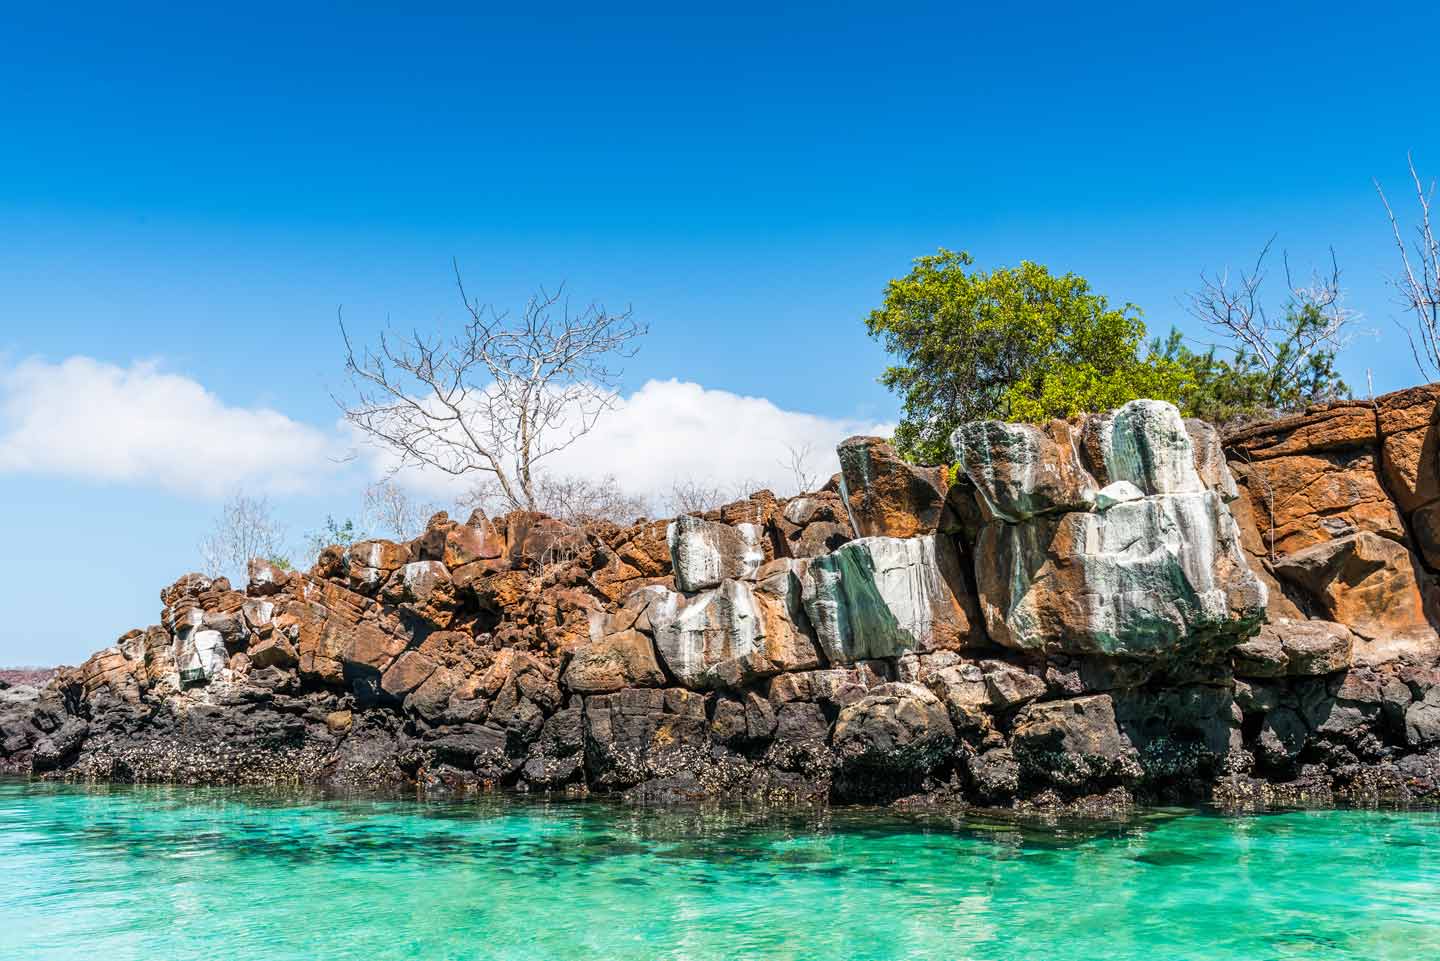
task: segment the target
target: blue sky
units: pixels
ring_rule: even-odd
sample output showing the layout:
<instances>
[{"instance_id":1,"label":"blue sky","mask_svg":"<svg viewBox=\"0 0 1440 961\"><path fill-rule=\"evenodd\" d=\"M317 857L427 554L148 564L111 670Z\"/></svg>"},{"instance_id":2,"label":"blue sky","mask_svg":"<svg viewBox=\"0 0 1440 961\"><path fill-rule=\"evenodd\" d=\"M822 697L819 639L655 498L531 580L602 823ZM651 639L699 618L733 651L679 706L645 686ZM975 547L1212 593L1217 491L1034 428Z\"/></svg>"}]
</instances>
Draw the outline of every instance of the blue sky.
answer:
<instances>
[{"instance_id":1,"label":"blue sky","mask_svg":"<svg viewBox=\"0 0 1440 961\"><path fill-rule=\"evenodd\" d=\"M1386 282L1396 259L1371 176L1404 193L1406 151L1440 174L1440 130L1432 121L1440 14L1424 6L1309 4L1256 9L1034 4L1018 16L997 5L768 5L678 16L671 7L549 7L534 17L470 6L395 14L375 4L247 6L224 12L181 6L0 5L0 504L10 545L0 565L7 616L0 630L0 664L69 662L158 617L158 588L196 564L196 544L229 489L266 493L297 538L326 515L355 513L368 461L329 471L320 450L284 484L255 426L272 410L293 442L339 435L330 390L343 387L335 309L363 331L386 321L432 327L456 318L449 260L459 258L471 289L498 304L517 304L533 286L566 281L574 297L633 308L653 329L626 375L633 424L613 455L648 465L647 484L688 444L687 470L735 480L758 476L775 460L755 437L817 437L893 420L897 405L874 381L886 360L860 323L887 280L939 245L969 249L984 267L1030 259L1083 274L1112 299L1140 304L1153 332L1191 327L1177 303L1201 270L1245 263L1272 233L1298 265L1321 260L1333 244L1366 328L1341 362L1352 386L1390 389L1418 381Z\"/></svg>"}]
</instances>

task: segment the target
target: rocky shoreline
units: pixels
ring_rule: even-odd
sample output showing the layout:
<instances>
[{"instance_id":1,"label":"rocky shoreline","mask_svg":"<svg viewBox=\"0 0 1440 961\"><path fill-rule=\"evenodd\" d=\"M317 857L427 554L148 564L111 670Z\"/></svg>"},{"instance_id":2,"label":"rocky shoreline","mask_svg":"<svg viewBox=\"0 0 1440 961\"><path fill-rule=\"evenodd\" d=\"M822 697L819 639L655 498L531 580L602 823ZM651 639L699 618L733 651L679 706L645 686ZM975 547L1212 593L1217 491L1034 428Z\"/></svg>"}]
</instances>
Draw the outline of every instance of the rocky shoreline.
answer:
<instances>
[{"instance_id":1,"label":"rocky shoreline","mask_svg":"<svg viewBox=\"0 0 1440 961\"><path fill-rule=\"evenodd\" d=\"M1114 412L1034 427L981 421L955 432L956 465L913 468L878 438L853 438L839 447L842 472L820 491L782 500L765 491L701 516L579 529L527 512L457 522L438 514L418 539L327 548L304 573L253 562L246 588L191 573L163 590L160 624L129 632L77 668L61 669L44 687L0 686L0 773L109 781L370 786L431 792L506 789L659 801L729 798L776 802L957 803L1022 810L1113 810L1135 804L1206 801L1226 805L1422 802L1440 800L1440 591L1439 385L1332 405L1225 436L1159 402L1136 401Z\"/></svg>"}]
</instances>

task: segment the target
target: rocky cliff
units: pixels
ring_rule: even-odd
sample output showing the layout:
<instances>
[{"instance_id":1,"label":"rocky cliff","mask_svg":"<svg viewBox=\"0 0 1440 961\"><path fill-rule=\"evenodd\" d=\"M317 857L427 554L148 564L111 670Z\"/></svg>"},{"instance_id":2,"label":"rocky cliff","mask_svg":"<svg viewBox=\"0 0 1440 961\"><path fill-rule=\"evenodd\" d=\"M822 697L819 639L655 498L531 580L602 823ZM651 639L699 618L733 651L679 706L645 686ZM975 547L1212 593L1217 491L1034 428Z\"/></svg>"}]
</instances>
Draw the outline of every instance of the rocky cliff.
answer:
<instances>
[{"instance_id":1,"label":"rocky cliff","mask_svg":"<svg viewBox=\"0 0 1440 961\"><path fill-rule=\"evenodd\" d=\"M913 468L878 438L851 438L838 449L842 471L824 490L781 501L766 491L701 516L577 530L537 514L435 519L410 543L371 541L326 549L308 572L289 572L255 561L244 589L190 573L161 592L161 623L130 633L40 690L0 689L0 770L45 776L147 781L281 782L624 793L641 800L725 796L777 800L891 801L909 798L1019 806L1208 799L1229 803L1437 798L1440 794L1440 641L1434 628L1440 551L1440 384L1313 410L1225 437L1160 402L1137 401L1111 413L1035 426L980 422L955 431L956 465Z\"/></svg>"}]
</instances>

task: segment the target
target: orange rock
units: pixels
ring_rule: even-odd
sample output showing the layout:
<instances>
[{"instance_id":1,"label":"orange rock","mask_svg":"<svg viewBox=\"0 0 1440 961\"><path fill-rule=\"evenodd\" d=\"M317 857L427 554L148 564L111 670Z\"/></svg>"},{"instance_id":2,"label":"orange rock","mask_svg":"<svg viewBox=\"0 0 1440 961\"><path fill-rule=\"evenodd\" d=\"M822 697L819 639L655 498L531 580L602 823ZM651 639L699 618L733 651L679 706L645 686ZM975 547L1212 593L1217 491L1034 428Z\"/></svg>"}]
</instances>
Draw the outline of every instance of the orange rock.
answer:
<instances>
[{"instance_id":1,"label":"orange rock","mask_svg":"<svg viewBox=\"0 0 1440 961\"><path fill-rule=\"evenodd\" d=\"M392 697L402 698L425 682L435 671L437 666L434 661L417 651L407 651L399 656L395 661L383 674L381 681L381 688Z\"/></svg>"},{"instance_id":2,"label":"orange rock","mask_svg":"<svg viewBox=\"0 0 1440 961\"><path fill-rule=\"evenodd\" d=\"M638 525L619 532L608 544L619 556L623 562L636 570L644 577L662 577L671 573L667 535L668 521L660 520Z\"/></svg>"},{"instance_id":3,"label":"orange rock","mask_svg":"<svg viewBox=\"0 0 1440 961\"><path fill-rule=\"evenodd\" d=\"M1367 531L1318 544L1281 559L1275 566L1276 574L1304 590L1327 619L1343 624L1371 644L1356 644L1355 663L1380 663L1399 656L1431 650L1436 646L1436 635L1427 618L1420 586L1409 551L1400 543Z\"/></svg>"},{"instance_id":4,"label":"orange rock","mask_svg":"<svg viewBox=\"0 0 1440 961\"><path fill-rule=\"evenodd\" d=\"M1356 531L1368 531L1396 538L1404 537L1404 524L1376 475L1374 457L1365 451L1337 451L1285 456L1253 461L1231 460L1231 468L1239 483L1247 489L1261 540L1277 555L1288 554Z\"/></svg>"},{"instance_id":5,"label":"orange rock","mask_svg":"<svg viewBox=\"0 0 1440 961\"><path fill-rule=\"evenodd\" d=\"M1386 486L1401 508L1408 512L1440 498L1440 442L1434 427L1422 427L1385 436L1382 446L1382 463Z\"/></svg>"},{"instance_id":6,"label":"orange rock","mask_svg":"<svg viewBox=\"0 0 1440 961\"><path fill-rule=\"evenodd\" d=\"M584 694L609 693L627 688L664 686L665 676L659 666L651 639L635 630L625 630L605 637L601 640L583 645L576 650L563 675L563 684L570 690Z\"/></svg>"},{"instance_id":7,"label":"orange rock","mask_svg":"<svg viewBox=\"0 0 1440 961\"><path fill-rule=\"evenodd\" d=\"M540 513L523 511L514 511L502 518L507 556L512 564L525 563L540 566L569 562L588 553L588 542L584 535L574 527Z\"/></svg>"},{"instance_id":8,"label":"orange rock","mask_svg":"<svg viewBox=\"0 0 1440 961\"><path fill-rule=\"evenodd\" d=\"M505 544L493 526L482 514L473 516L470 523L451 527L446 535L443 553L443 563L452 570L477 561L498 559L503 555Z\"/></svg>"},{"instance_id":9,"label":"orange rock","mask_svg":"<svg viewBox=\"0 0 1440 961\"><path fill-rule=\"evenodd\" d=\"M1248 488L1242 485L1239 489L1239 496L1227 505L1236 523L1242 548L1249 560L1251 568L1267 590L1267 612L1271 620L1282 617L1303 620L1304 615L1285 592L1282 586L1270 571L1269 560L1271 555L1256 518Z\"/></svg>"},{"instance_id":10,"label":"orange rock","mask_svg":"<svg viewBox=\"0 0 1440 961\"><path fill-rule=\"evenodd\" d=\"M375 625L367 622L356 626L342 646L339 659L345 664L365 667L383 673L408 645L406 639L386 633Z\"/></svg>"},{"instance_id":11,"label":"orange rock","mask_svg":"<svg viewBox=\"0 0 1440 961\"><path fill-rule=\"evenodd\" d=\"M939 467L915 467L904 462L890 443L882 438L858 436L846 439L837 447L849 515L858 536L885 536L905 538L932 533L938 528L948 486L946 471Z\"/></svg>"},{"instance_id":12,"label":"orange rock","mask_svg":"<svg viewBox=\"0 0 1440 961\"><path fill-rule=\"evenodd\" d=\"M250 663L253 667L262 669L273 666L284 668L295 667L298 663L298 655L287 639L282 636L274 636L249 648L248 653Z\"/></svg>"},{"instance_id":13,"label":"orange rock","mask_svg":"<svg viewBox=\"0 0 1440 961\"><path fill-rule=\"evenodd\" d=\"M1257 460L1295 454L1305 454L1359 447L1374 447L1378 437L1375 411L1367 401L1343 401L1334 404L1319 406L1298 414L1236 432L1225 437L1225 446L1231 453L1230 462L1233 471L1237 459Z\"/></svg>"},{"instance_id":14,"label":"orange rock","mask_svg":"<svg viewBox=\"0 0 1440 961\"><path fill-rule=\"evenodd\" d=\"M1440 402L1440 383L1431 383L1401 390L1376 398L1374 403L1381 436L1387 436L1402 431L1431 426L1436 422L1437 406Z\"/></svg>"}]
</instances>

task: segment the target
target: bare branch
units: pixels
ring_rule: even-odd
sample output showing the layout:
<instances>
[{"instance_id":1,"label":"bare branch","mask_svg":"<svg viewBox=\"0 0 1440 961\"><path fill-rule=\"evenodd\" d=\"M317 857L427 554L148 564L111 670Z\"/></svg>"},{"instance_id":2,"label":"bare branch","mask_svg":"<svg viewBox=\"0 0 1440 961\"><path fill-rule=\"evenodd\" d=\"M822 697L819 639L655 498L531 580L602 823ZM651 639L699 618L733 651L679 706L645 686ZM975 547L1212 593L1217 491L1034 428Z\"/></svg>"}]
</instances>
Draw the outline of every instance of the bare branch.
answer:
<instances>
[{"instance_id":1,"label":"bare branch","mask_svg":"<svg viewBox=\"0 0 1440 961\"><path fill-rule=\"evenodd\" d=\"M1401 272L1391 281L1400 296L1400 303L1412 317L1413 327L1406 330L1416 364L1429 379L1440 375L1440 242L1432 223L1431 208L1436 186L1433 179L1427 187L1418 172L1412 156L1407 154L1407 165L1415 191L1420 214L1413 249L1406 244L1399 221L1378 179L1373 181L1386 211L1401 261Z\"/></svg>"},{"instance_id":2,"label":"bare branch","mask_svg":"<svg viewBox=\"0 0 1440 961\"><path fill-rule=\"evenodd\" d=\"M618 363L633 356L648 327L633 320L630 311L612 314L596 304L573 314L561 288L552 294L540 289L515 319L470 298L455 262L456 283L468 320L450 337L413 332L406 338L382 332L376 348L355 349L341 316L340 325L354 397L348 402L338 401L347 420L372 441L397 453L400 467L430 468L454 476L478 473L493 482L508 508L537 509L538 465L592 430L601 414L615 405L623 370Z\"/></svg>"},{"instance_id":3,"label":"bare branch","mask_svg":"<svg viewBox=\"0 0 1440 961\"><path fill-rule=\"evenodd\" d=\"M284 556L285 529L275 520L269 499L250 497L238 490L224 504L211 532L199 545L202 569L209 575L227 577L235 588L243 588L248 578L248 563L253 558L290 563Z\"/></svg>"},{"instance_id":4,"label":"bare branch","mask_svg":"<svg viewBox=\"0 0 1440 961\"><path fill-rule=\"evenodd\" d=\"M1276 239L1273 235L1263 246L1250 272L1241 272L1236 286L1231 284L1228 271L1209 276L1201 274L1201 289L1189 295L1188 312L1213 330L1225 336L1265 372L1266 393L1272 400L1302 393L1299 388L1317 364L1328 365L1335 353L1348 343L1357 314L1345 306L1338 260L1332 247L1328 271L1313 270L1308 282L1296 282L1286 251L1281 253L1286 293L1283 309L1274 318L1267 312L1262 290L1266 276L1265 261Z\"/></svg>"},{"instance_id":5,"label":"bare branch","mask_svg":"<svg viewBox=\"0 0 1440 961\"><path fill-rule=\"evenodd\" d=\"M807 442L800 446L786 445L787 457L779 462L781 467L790 472L798 495L812 491L817 485L817 477L810 468L813 451L813 443Z\"/></svg>"}]
</instances>

